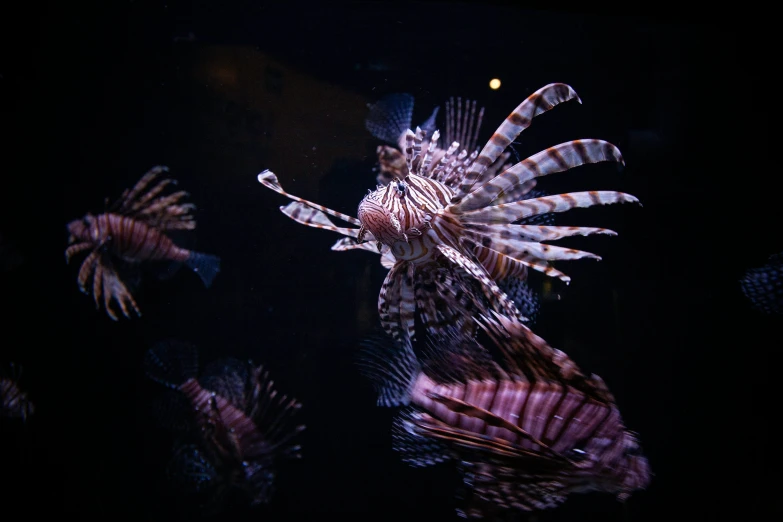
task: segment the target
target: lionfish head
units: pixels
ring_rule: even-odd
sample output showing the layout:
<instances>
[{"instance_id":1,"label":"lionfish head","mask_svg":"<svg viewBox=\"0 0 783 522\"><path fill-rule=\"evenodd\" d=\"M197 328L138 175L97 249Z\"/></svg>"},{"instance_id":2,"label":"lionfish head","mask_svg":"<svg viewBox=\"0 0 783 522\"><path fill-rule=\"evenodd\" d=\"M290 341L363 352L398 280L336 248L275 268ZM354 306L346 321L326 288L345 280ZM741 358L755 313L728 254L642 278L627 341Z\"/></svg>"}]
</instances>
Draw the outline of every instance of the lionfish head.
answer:
<instances>
[{"instance_id":1,"label":"lionfish head","mask_svg":"<svg viewBox=\"0 0 783 522\"><path fill-rule=\"evenodd\" d=\"M358 218L365 230L371 233L376 240L390 247L399 242L409 242L410 238L421 235L431 218L427 215L410 195L406 179L394 178L388 185L381 187L365 196L360 203L358 209Z\"/></svg>"},{"instance_id":2,"label":"lionfish head","mask_svg":"<svg viewBox=\"0 0 783 522\"><path fill-rule=\"evenodd\" d=\"M73 243L77 241L91 241L91 229L95 221L94 216L89 213L79 219L74 220L67 224L67 230L69 234L69 243Z\"/></svg>"}]
</instances>

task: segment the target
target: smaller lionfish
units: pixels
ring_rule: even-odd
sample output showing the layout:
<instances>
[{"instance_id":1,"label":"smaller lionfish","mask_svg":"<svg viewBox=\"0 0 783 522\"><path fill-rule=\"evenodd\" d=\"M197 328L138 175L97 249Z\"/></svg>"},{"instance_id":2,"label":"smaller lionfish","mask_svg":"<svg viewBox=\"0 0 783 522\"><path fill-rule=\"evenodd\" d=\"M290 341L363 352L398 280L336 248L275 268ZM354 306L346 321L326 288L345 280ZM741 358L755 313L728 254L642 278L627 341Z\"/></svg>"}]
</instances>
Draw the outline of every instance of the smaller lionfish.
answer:
<instances>
[{"instance_id":1,"label":"smaller lionfish","mask_svg":"<svg viewBox=\"0 0 783 522\"><path fill-rule=\"evenodd\" d=\"M455 141L437 163L434 158L438 140L437 131L432 136L428 147L424 147L425 132L421 129L406 132L406 176L370 192L360 201L356 219L286 192L273 172L266 170L257 175L259 183L295 201L280 210L300 224L334 231L347 236L333 246L333 250L363 249L382 254L390 269L379 293L378 308L383 329L397 339L414 339L418 329L437 336L456 325L467 333L475 333L473 314L497 312L524 320L517 307L497 282L507 278L520 278L529 268L568 283L570 278L552 265L554 261L601 258L593 253L549 244L562 238L600 234L616 235L615 231L594 227L553 226L520 224L523 220L576 208L621 203L638 203L637 197L617 191L585 191L525 199L538 178L583 165L608 161L624 163L619 150L608 142L595 139L574 140L550 147L498 173L498 163L506 148L539 116L561 103L580 99L569 85L553 83L534 92L511 112L480 152L470 153ZM328 216L336 217L356 227L337 227Z\"/></svg>"},{"instance_id":2,"label":"smaller lionfish","mask_svg":"<svg viewBox=\"0 0 783 522\"><path fill-rule=\"evenodd\" d=\"M19 386L19 382L22 372L22 367L11 363L7 372L0 376L0 416L16 418L22 418L25 422L28 417L34 413L34 405L29 399L26 392L22 391Z\"/></svg>"},{"instance_id":3,"label":"smaller lionfish","mask_svg":"<svg viewBox=\"0 0 783 522\"><path fill-rule=\"evenodd\" d=\"M379 391L379 406L409 406L395 419L392 444L406 462L415 467L429 466L449 460L456 461L472 498L465 499L473 507L463 515L480 518L496 507L532 511L555 507L573 493L599 491L614 493L622 502L635 490L646 488L652 476L635 434L625 429L613 397L599 376L584 376L566 354L550 346L521 323L494 313L492 318L482 316L478 322L491 341L487 347L471 338L455 334L446 345L434 348L420 363L410 344L373 339L367 342L358 363ZM496 363L492 349L501 352L502 363Z\"/></svg>"},{"instance_id":4,"label":"smaller lionfish","mask_svg":"<svg viewBox=\"0 0 783 522\"><path fill-rule=\"evenodd\" d=\"M776 254L772 255L763 267L748 269L740 281L742 291L756 309L767 314L783 314L783 252Z\"/></svg>"},{"instance_id":5,"label":"smaller lionfish","mask_svg":"<svg viewBox=\"0 0 783 522\"><path fill-rule=\"evenodd\" d=\"M113 321L119 319L111 306L112 298L116 301L125 317L130 318L130 308L140 317L141 312L115 265L118 261L133 267L146 261L165 261L185 264L200 276L208 288L219 271L220 259L215 256L192 251L178 246L165 234L170 230L195 230L196 224L192 211L196 208L194 204L183 204L179 201L189 194L183 190L165 196L160 195L166 186L177 183L173 179L162 179L149 190L148 185L169 168L162 166L156 166L146 173L132 189L124 191L121 197L104 213L97 215L88 213L82 218L70 222L66 227L70 235L68 247L65 252L67 263L75 254L85 251L90 251L81 266L78 276L79 289L86 294L92 293L97 307L101 307L101 297L106 312Z\"/></svg>"},{"instance_id":6,"label":"smaller lionfish","mask_svg":"<svg viewBox=\"0 0 783 522\"><path fill-rule=\"evenodd\" d=\"M171 341L158 344L147 352L145 359L146 372L150 378L176 391L188 406L180 413L187 417L186 424L192 428L178 444L168 469L170 479L188 494L200 499L206 508L219 508L226 496L237 492L254 505L268 502L272 494L277 462L281 457L300 458L300 446L291 444L291 440L304 429L304 425L292 426L290 421L302 405L296 400L280 394L274 389L274 383L262 366L255 367L232 358L218 361L207 368L201 378L197 380L198 356L196 348L186 343Z\"/></svg>"}]
</instances>

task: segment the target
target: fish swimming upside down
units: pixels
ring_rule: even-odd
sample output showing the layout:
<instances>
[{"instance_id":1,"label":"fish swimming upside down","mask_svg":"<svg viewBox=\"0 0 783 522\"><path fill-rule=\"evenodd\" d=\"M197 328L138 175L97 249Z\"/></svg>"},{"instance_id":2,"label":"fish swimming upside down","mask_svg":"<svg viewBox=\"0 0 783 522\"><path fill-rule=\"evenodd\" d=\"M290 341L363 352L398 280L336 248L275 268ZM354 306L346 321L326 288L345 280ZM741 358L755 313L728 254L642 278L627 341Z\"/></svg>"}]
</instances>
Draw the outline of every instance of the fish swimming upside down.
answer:
<instances>
[{"instance_id":1,"label":"fish swimming upside down","mask_svg":"<svg viewBox=\"0 0 783 522\"><path fill-rule=\"evenodd\" d=\"M599 491L613 493L623 502L634 490L645 489L651 480L650 468L635 434L625 429L614 399L602 380L596 375L585 376L563 352L555 349L516 320L497 315L478 320L489 339L487 346L462 335L438 341L421 363L408 343L374 339L366 342L359 361L363 373L372 380L379 393L379 406L406 406L395 419L392 434L394 449L413 467L425 467L448 461L456 462L468 493L460 510L465 517L480 518L499 510L533 511L556 507L572 493ZM493 351L501 353L498 363Z\"/></svg>"},{"instance_id":2,"label":"fish swimming upside down","mask_svg":"<svg viewBox=\"0 0 783 522\"><path fill-rule=\"evenodd\" d=\"M439 136L436 130L426 148L424 130L407 131L405 152L407 175L369 193L359 204L357 219L284 192L275 174L267 170L258 175L259 183L295 201L280 210L301 224L331 230L348 236L333 246L333 250L359 248L381 253L387 247L394 261L379 294L379 311L383 328L396 339L415 339L417 323L431 335L439 335L454 324L466 333L476 332L472 314L496 312L524 320L514 303L498 285L497 280L530 268L569 283L570 278L551 264L554 260L601 259L593 253L547 244L569 236L616 233L604 228L518 224L523 220L580 207L639 201L633 195L612 191L587 191L524 199L537 178L586 164L606 161L623 162L619 149L605 141L592 139L574 140L551 147L497 173L495 167L503 152L531 122L533 118L563 102L579 98L571 87L564 84L549 84L528 97L506 119L481 151L470 154L454 142L437 162L433 160ZM359 228L336 227L327 216L334 216Z\"/></svg>"},{"instance_id":3,"label":"fish swimming upside down","mask_svg":"<svg viewBox=\"0 0 783 522\"><path fill-rule=\"evenodd\" d=\"M149 189L150 184L162 173L168 171L168 167L156 166L146 173L131 190L127 190L106 212L96 215L90 213L68 224L69 244L65 252L67 263L76 254L89 251L81 266L78 276L78 284L81 291L86 294L92 293L97 309L102 304L111 320L119 320L111 305L112 300L116 301L124 317L129 318L131 310L140 316L140 309L118 271L118 264L134 267L141 263L157 261L183 263L199 275L206 286L210 286L220 269L220 259L216 256L196 252L177 246L165 233L170 231L195 229L196 223L192 212L196 205L180 203L188 192L180 191L167 195L160 195L165 187L176 182L171 179L163 179Z\"/></svg>"}]
</instances>

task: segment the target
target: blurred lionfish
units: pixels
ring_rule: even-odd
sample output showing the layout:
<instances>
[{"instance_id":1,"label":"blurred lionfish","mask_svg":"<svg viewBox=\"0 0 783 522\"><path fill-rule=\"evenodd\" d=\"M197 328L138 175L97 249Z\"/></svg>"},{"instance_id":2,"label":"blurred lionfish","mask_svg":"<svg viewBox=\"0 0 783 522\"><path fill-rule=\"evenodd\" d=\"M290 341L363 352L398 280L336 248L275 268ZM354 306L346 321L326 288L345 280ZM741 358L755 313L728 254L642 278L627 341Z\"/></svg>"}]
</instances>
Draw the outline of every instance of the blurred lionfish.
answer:
<instances>
[{"instance_id":1,"label":"blurred lionfish","mask_svg":"<svg viewBox=\"0 0 783 522\"><path fill-rule=\"evenodd\" d=\"M22 418L25 422L28 416L32 415L35 409L33 404L28 397L26 392L22 391L19 386L19 382L23 369L19 366L11 363L8 370L0 374L0 416L16 418Z\"/></svg>"},{"instance_id":2,"label":"blurred lionfish","mask_svg":"<svg viewBox=\"0 0 783 522\"><path fill-rule=\"evenodd\" d=\"M438 162L432 160L438 137L434 132L429 148L423 149L424 131L406 133L406 155L407 175L371 192L360 202L357 219L284 192L273 172L266 170L258 175L259 183L296 201L280 209L284 214L305 225L331 230L348 236L333 246L333 251L359 248L379 253L388 246L394 261L379 294L379 311L383 328L396 339L415 338L416 320L431 334L437 335L456 324L466 333L475 333L474 313L500 312L510 317L519 317L517 308L495 281L531 268L568 283L570 278L552 266L552 261L600 257L588 252L542 243L576 235L617 234L604 228L515 224L521 220L579 207L639 201L631 195L613 191L585 191L520 200L538 177L564 171L583 164L605 161L623 162L619 149L606 141L589 139L570 141L544 150L498 173L495 168L504 150L529 125L534 117L565 101L579 98L572 88L564 84L550 84L533 93L512 112L479 153L458 152L459 144L454 142ZM336 227L327 214L352 224L360 228Z\"/></svg>"},{"instance_id":3,"label":"blurred lionfish","mask_svg":"<svg viewBox=\"0 0 783 522\"><path fill-rule=\"evenodd\" d=\"M740 282L743 293L751 302L756 309L767 314L783 314L783 252L772 255L764 266L747 270Z\"/></svg>"},{"instance_id":4,"label":"blurred lionfish","mask_svg":"<svg viewBox=\"0 0 783 522\"><path fill-rule=\"evenodd\" d=\"M145 359L146 373L152 379L179 392L178 396L188 405L179 414L185 414L190 429L176 446L175 453L168 467L169 479L202 501L205 508L218 508L229 493L238 491L254 505L268 502L272 495L276 464L281 457L300 458L300 446L291 444L292 439L304 429L304 425L292 426L290 421L302 405L295 400L279 394L274 388L274 383L262 366L255 367L234 359L226 359L212 363L197 380L198 359L196 348L189 344L170 341L158 344L147 352Z\"/></svg>"},{"instance_id":5,"label":"blurred lionfish","mask_svg":"<svg viewBox=\"0 0 783 522\"><path fill-rule=\"evenodd\" d=\"M219 269L220 261L218 257L192 251L179 247L166 234L169 230L195 230L196 223L192 212L196 206L192 204L183 204L179 201L189 194L183 190L164 196L160 195L165 187L177 181L165 178L148 190L148 185L169 168L162 166L156 166L146 173L131 190L125 190L120 198L104 213L97 215L87 214L82 218L70 222L67 226L70 235L69 246L65 251L66 263L77 253L91 250L81 265L78 277L79 289L86 294L92 293L98 309L102 299L105 310L112 320L119 319L111 306L111 299L115 300L126 318L130 318L130 307L139 317L141 313L129 290L115 267L115 259L132 265L148 261L166 261L185 264L199 275L206 286L210 286Z\"/></svg>"},{"instance_id":6,"label":"blurred lionfish","mask_svg":"<svg viewBox=\"0 0 783 522\"><path fill-rule=\"evenodd\" d=\"M378 158L378 172L377 181L379 185L388 185L393 179L404 179L408 172L405 150L407 132L412 126L412 117L414 106L414 97L407 93L387 95L369 107L369 112L364 125L374 137L395 145L379 145L376 150ZM477 112L477 102L451 97L446 103L445 133L435 144L432 161L437 163L447 151L441 144L459 143L463 150L478 153L477 144L485 109L481 107ZM528 326L534 322L540 308L541 298L527 285L528 272L526 266L520 265L498 274L497 282L502 291L508 295L525 318ZM430 142L425 138L436 130L436 117L440 107L436 107L430 116L420 127L426 135L421 147L428 149ZM503 152L488 169L487 177L511 167L509 152ZM525 225L554 225L554 214L548 213L513 222ZM528 199L550 195L542 190L534 189L537 180L531 180L527 185L527 192L521 191L518 199ZM381 245L382 265L390 267L395 263L389 246ZM441 181L456 192L459 188L459 178L451 177Z\"/></svg>"},{"instance_id":7,"label":"blurred lionfish","mask_svg":"<svg viewBox=\"0 0 783 522\"><path fill-rule=\"evenodd\" d=\"M486 344L502 353L501 364L496 363L490 350L475 340L458 334L430 350L430 358L421 364L409 343L375 338L366 342L358 363L379 391L379 406L409 406L395 418L392 444L406 462L415 467L429 466L449 460L456 461L470 494L466 501L472 506L460 514L478 518L499 507L531 511L555 507L571 493L602 491L616 494L622 502L635 490L646 488L652 476L635 434L625 429L613 397L599 376L586 377L566 354L553 348L516 319L494 314L492 318L483 316L477 321L492 342Z\"/></svg>"}]
</instances>

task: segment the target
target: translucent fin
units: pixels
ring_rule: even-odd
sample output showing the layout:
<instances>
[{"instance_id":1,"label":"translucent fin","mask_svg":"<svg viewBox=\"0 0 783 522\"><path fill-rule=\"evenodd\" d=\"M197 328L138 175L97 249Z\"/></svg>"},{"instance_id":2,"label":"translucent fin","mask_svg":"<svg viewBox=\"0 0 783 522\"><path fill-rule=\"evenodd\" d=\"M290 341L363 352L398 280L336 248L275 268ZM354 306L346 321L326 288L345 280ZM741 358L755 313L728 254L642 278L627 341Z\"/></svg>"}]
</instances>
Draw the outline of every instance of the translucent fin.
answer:
<instances>
[{"instance_id":1,"label":"translucent fin","mask_svg":"<svg viewBox=\"0 0 783 522\"><path fill-rule=\"evenodd\" d=\"M768 263L761 267L748 270L740 281L741 288L744 294L751 302L754 308L766 314L783 314L783 253L771 256Z\"/></svg>"},{"instance_id":2,"label":"translucent fin","mask_svg":"<svg viewBox=\"0 0 783 522\"><path fill-rule=\"evenodd\" d=\"M196 377L198 369L198 353L195 346L186 342L175 340L166 340L158 343L148 350L144 358L145 373L151 379L170 388L177 388L188 379Z\"/></svg>"},{"instance_id":3,"label":"translucent fin","mask_svg":"<svg viewBox=\"0 0 783 522\"><path fill-rule=\"evenodd\" d=\"M409 404L414 381L421 369L412 348L408 342L397 342L387 335L379 332L365 338L361 343L362 348L357 358L357 364L362 374L371 381L378 394L378 405L385 406L396 406Z\"/></svg>"},{"instance_id":4,"label":"translucent fin","mask_svg":"<svg viewBox=\"0 0 783 522\"><path fill-rule=\"evenodd\" d=\"M186 263L186 265L199 275L207 288L210 287L215 277L220 270L220 258L216 256L197 252L191 251Z\"/></svg>"},{"instance_id":5,"label":"translucent fin","mask_svg":"<svg viewBox=\"0 0 783 522\"><path fill-rule=\"evenodd\" d=\"M449 460L451 455L446 445L435 439L422 437L413 428L414 417L418 414L412 409L406 409L394 419L392 429L392 448L399 453L402 460L413 467L421 468L435 465Z\"/></svg>"},{"instance_id":6,"label":"translucent fin","mask_svg":"<svg viewBox=\"0 0 783 522\"><path fill-rule=\"evenodd\" d=\"M539 313L541 304L541 297L529 286L525 280L518 278L508 278L498 282L500 289L512 300L519 310L521 315L526 319L525 323L529 326L535 323Z\"/></svg>"},{"instance_id":7,"label":"translucent fin","mask_svg":"<svg viewBox=\"0 0 783 522\"><path fill-rule=\"evenodd\" d=\"M374 137L392 144L397 144L400 137L411 127L414 104L414 97L407 93L397 93L387 95L371 106L365 121L365 127Z\"/></svg>"}]
</instances>

